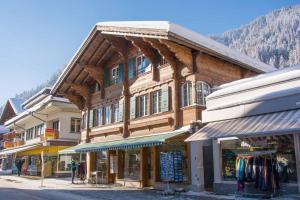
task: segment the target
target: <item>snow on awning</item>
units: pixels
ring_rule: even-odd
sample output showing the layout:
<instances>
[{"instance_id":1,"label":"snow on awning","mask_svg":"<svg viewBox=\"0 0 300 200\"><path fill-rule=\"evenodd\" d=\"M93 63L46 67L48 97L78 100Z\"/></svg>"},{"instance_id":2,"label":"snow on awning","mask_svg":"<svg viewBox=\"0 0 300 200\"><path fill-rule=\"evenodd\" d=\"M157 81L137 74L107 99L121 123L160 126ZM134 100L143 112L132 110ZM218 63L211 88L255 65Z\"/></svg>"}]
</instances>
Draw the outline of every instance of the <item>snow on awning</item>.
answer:
<instances>
[{"instance_id":1,"label":"snow on awning","mask_svg":"<svg viewBox=\"0 0 300 200\"><path fill-rule=\"evenodd\" d=\"M221 138L232 137L244 137L264 135L264 136L271 135L275 135L296 133L300 133L300 109L293 110L259 115L253 116L234 119L220 121L214 122L209 123L201 129L196 133L191 136L186 140L187 142Z\"/></svg>"}]
</instances>

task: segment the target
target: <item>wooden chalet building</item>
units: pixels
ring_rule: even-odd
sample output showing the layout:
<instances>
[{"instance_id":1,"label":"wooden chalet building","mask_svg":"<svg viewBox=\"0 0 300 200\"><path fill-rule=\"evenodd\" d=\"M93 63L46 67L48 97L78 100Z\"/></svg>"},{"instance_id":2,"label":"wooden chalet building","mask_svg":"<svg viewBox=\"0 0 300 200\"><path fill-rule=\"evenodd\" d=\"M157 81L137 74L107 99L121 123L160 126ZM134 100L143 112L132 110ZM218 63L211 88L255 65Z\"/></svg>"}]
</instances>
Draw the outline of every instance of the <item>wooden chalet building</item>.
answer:
<instances>
[{"instance_id":1,"label":"wooden chalet building","mask_svg":"<svg viewBox=\"0 0 300 200\"><path fill-rule=\"evenodd\" d=\"M221 84L262 73L275 70L274 68L228 48L223 45L190 30L172 23L163 21L141 21L139 22L105 22L96 24L57 81L52 90L53 95L62 95L78 106L83 112L83 129L81 135L82 144L64 151L68 153L87 153L87 178L92 179L93 174L103 178L105 183L120 183L127 185L140 187L153 186L159 188L163 187L166 181L177 187L192 187L194 178L191 169L191 165L194 160L191 150L191 144L183 141L201 124L201 112L205 107L205 97L210 93L212 88Z\"/></svg>"}]
</instances>

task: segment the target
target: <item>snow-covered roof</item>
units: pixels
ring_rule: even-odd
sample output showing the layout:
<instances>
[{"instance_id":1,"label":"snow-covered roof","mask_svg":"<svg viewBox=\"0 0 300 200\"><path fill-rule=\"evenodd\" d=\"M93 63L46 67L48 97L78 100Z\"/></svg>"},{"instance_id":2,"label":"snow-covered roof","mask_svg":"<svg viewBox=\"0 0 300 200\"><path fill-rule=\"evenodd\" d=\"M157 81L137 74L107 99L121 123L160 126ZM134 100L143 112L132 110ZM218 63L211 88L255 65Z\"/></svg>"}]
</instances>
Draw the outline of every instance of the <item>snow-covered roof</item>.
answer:
<instances>
[{"instance_id":1,"label":"snow-covered roof","mask_svg":"<svg viewBox=\"0 0 300 200\"><path fill-rule=\"evenodd\" d=\"M294 79L300 79L300 65L297 66L291 67L290 67L272 72L255 76L250 78L247 78L235 81L225 84L222 85L216 88L215 87L216 91L211 94L207 97L207 101L208 100L216 98L219 98L223 96L230 95L234 93L237 93L242 92L248 90L254 90L254 89L268 85L275 84L286 81Z\"/></svg>"},{"instance_id":2,"label":"snow-covered roof","mask_svg":"<svg viewBox=\"0 0 300 200\"><path fill-rule=\"evenodd\" d=\"M75 60L81 55L97 30L104 34L123 36L144 37L162 39L166 39L173 40L180 43L188 45L196 49L207 52L220 57L225 60L227 60L245 67L246 68L260 73L264 72L268 72L276 70L276 68L243 54L228 47L211 39L191 30L176 24L172 23L168 21L117 21L113 22L101 22L96 24L68 64L55 84L52 90L52 93L55 93L62 81L76 64Z\"/></svg>"},{"instance_id":3,"label":"snow-covered roof","mask_svg":"<svg viewBox=\"0 0 300 200\"><path fill-rule=\"evenodd\" d=\"M20 98L9 98L9 100L8 100L10 103L14 111L17 115L22 112L23 112L22 104L23 104L25 100Z\"/></svg>"},{"instance_id":4,"label":"snow-covered roof","mask_svg":"<svg viewBox=\"0 0 300 200\"><path fill-rule=\"evenodd\" d=\"M4 125L7 126L11 125L11 124L16 122L25 117L26 117L32 113L38 111L51 102L57 102L66 103L70 103L69 100L64 98L52 96L53 95L48 95L47 97L43 99L43 100L32 107L28 109L23 111L23 112L11 119L7 121L6 121Z\"/></svg>"},{"instance_id":5,"label":"snow-covered roof","mask_svg":"<svg viewBox=\"0 0 300 200\"><path fill-rule=\"evenodd\" d=\"M50 94L51 88L52 87L46 87L42 89L34 95L22 103L22 107L24 108L25 107L29 104L33 102L40 96L43 94L47 94L46 95Z\"/></svg>"},{"instance_id":6,"label":"snow-covered roof","mask_svg":"<svg viewBox=\"0 0 300 200\"><path fill-rule=\"evenodd\" d=\"M213 51L218 54L230 59L237 61L247 66L252 70L260 72L267 72L274 71L276 68L248 56L230 48L216 41L191 30L176 24L172 23L168 21L117 21L115 22L100 22L95 25L100 29L102 33L107 33L119 35L121 31L123 34L121 35L131 35L136 33L132 29L144 29L157 30L161 31L163 36L164 35L168 37L176 35L196 45L209 51Z\"/></svg>"},{"instance_id":7,"label":"snow-covered roof","mask_svg":"<svg viewBox=\"0 0 300 200\"><path fill-rule=\"evenodd\" d=\"M9 132L9 130L5 128L5 126L0 125L0 134L4 134Z\"/></svg>"}]
</instances>

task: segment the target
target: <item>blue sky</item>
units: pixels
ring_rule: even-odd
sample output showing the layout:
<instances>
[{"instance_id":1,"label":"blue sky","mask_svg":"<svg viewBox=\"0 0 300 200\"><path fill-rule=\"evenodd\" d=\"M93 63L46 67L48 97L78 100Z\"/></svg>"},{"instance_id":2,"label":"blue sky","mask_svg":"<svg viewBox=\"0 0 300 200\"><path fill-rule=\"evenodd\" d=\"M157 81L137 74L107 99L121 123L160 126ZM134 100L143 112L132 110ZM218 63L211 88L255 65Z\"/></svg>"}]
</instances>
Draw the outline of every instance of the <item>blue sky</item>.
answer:
<instances>
[{"instance_id":1,"label":"blue sky","mask_svg":"<svg viewBox=\"0 0 300 200\"><path fill-rule=\"evenodd\" d=\"M42 0L29 0L25 1L17 0L1 0L0 6L0 105L4 103L7 98L12 97L17 93L30 89L47 80L58 69L66 65L88 33L94 24L101 21L130 20L168 20L187 27L205 35L216 34L220 34L226 30L236 28L243 24L245 24L257 17L265 14L272 10L283 7L300 3L300 0L242 0L211 0L207 1L193 0L150 0L146 1L140 0L80 0Z\"/></svg>"}]
</instances>

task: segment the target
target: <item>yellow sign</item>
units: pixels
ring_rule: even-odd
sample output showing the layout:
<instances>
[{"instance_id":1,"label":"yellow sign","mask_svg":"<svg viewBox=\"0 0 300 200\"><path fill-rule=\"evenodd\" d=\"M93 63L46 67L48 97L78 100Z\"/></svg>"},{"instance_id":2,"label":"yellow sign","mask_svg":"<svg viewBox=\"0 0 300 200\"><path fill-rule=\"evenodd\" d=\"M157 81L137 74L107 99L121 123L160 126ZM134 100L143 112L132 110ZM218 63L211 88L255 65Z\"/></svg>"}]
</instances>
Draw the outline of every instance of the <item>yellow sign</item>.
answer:
<instances>
[{"instance_id":1,"label":"yellow sign","mask_svg":"<svg viewBox=\"0 0 300 200\"><path fill-rule=\"evenodd\" d=\"M41 155L42 151L44 151L44 154L58 154L58 151L62 150L68 147L64 146L51 146L49 147L38 147L34 149L27 150L20 152L16 152L17 156L24 156L37 155Z\"/></svg>"}]
</instances>

